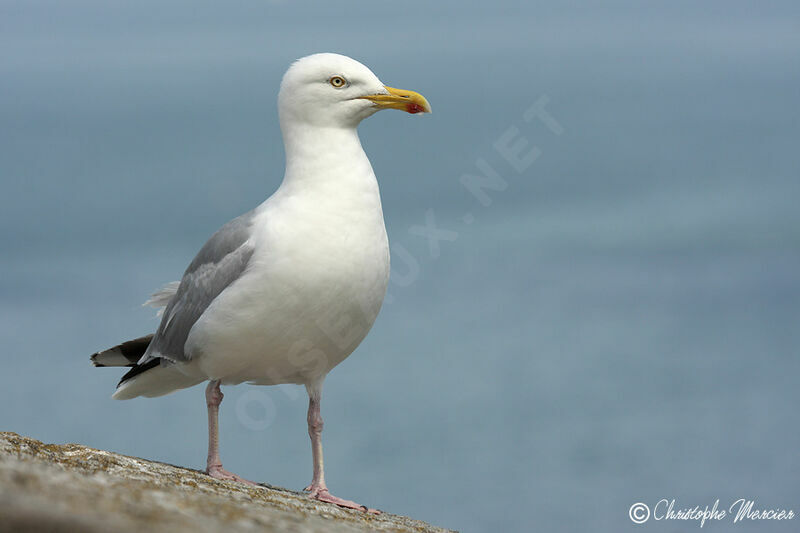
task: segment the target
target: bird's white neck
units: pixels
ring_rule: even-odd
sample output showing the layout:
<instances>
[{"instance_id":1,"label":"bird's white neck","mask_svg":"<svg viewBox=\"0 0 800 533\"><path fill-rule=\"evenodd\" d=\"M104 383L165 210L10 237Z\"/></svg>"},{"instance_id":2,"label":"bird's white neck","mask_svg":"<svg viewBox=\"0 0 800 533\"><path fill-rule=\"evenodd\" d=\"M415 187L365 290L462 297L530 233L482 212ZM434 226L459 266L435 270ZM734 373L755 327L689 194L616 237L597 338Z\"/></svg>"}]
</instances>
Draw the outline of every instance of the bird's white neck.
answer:
<instances>
[{"instance_id":1,"label":"bird's white neck","mask_svg":"<svg viewBox=\"0 0 800 533\"><path fill-rule=\"evenodd\" d=\"M371 165L363 149L355 128L331 128L300 124L281 124L282 128L286 157L286 170L281 188L297 191L301 189L320 192L353 189L378 188Z\"/></svg>"}]
</instances>

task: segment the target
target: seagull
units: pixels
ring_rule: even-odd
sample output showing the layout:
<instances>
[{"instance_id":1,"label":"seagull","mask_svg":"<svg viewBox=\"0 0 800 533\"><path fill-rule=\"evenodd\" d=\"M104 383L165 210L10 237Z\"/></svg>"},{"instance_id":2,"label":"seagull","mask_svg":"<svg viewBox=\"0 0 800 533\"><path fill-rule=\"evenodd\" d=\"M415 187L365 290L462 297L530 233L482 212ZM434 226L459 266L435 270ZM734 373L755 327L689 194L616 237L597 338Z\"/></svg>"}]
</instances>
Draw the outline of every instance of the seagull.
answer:
<instances>
[{"instance_id":1,"label":"seagull","mask_svg":"<svg viewBox=\"0 0 800 533\"><path fill-rule=\"evenodd\" d=\"M278 97L279 120L285 149L286 164L283 181L271 197L250 211L228 222L212 235L186 269L181 280L164 286L146 303L161 308L161 320L156 332L93 354L90 359L95 366L128 366L111 398L157 397L208 381L205 396L208 413L208 452L206 472L213 478L255 484L222 468L219 449L218 413L223 396L219 386L247 383L261 385L304 384L309 398L307 418L313 461L313 478L306 490L311 498L349 508L378 512L333 495L326 486L323 464L321 398L324 379L330 371L352 353L368 333L382 305L389 277L390 255L377 180L356 131L360 122L381 109L398 109L413 114L431 112L430 105L420 93L385 86L371 70L351 57L323 52L296 60L283 76Z\"/></svg>"}]
</instances>

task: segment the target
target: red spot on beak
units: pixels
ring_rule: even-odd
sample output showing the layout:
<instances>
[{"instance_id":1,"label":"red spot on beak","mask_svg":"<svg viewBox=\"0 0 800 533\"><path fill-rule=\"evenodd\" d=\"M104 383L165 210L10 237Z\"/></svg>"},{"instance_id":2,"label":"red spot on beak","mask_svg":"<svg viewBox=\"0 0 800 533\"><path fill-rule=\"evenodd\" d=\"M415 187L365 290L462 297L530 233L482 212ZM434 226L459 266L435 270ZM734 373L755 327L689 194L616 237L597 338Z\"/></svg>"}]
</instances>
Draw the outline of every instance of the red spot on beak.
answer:
<instances>
[{"instance_id":1,"label":"red spot on beak","mask_svg":"<svg viewBox=\"0 0 800 533\"><path fill-rule=\"evenodd\" d=\"M418 104L416 103L410 102L406 104L406 111L411 114L415 114L417 113L424 112L424 108Z\"/></svg>"}]
</instances>

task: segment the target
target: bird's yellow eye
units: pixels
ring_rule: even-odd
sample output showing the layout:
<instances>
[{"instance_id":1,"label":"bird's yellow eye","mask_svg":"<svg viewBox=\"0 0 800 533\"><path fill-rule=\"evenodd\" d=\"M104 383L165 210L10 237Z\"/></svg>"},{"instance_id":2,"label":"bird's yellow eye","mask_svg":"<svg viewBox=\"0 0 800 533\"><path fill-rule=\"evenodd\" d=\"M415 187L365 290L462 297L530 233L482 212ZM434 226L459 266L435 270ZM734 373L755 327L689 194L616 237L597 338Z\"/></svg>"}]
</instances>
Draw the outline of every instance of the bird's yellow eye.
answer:
<instances>
[{"instance_id":1,"label":"bird's yellow eye","mask_svg":"<svg viewBox=\"0 0 800 533\"><path fill-rule=\"evenodd\" d=\"M340 88L346 85L346 81L343 77L337 76L332 76L329 81L331 85L335 88Z\"/></svg>"}]
</instances>

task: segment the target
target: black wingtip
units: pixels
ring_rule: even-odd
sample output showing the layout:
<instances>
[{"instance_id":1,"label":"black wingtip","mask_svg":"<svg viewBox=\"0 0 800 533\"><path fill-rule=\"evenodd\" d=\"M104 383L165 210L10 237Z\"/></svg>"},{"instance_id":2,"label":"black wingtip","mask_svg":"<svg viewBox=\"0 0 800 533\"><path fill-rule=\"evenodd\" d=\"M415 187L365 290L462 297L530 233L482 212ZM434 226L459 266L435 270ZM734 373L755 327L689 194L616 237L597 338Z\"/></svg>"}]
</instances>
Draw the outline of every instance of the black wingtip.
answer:
<instances>
[{"instance_id":1,"label":"black wingtip","mask_svg":"<svg viewBox=\"0 0 800 533\"><path fill-rule=\"evenodd\" d=\"M123 375L118 384L117 387L118 388L125 382L142 373L155 367L160 365L161 361L161 358L154 358L140 365L134 365L127 373Z\"/></svg>"}]
</instances>

